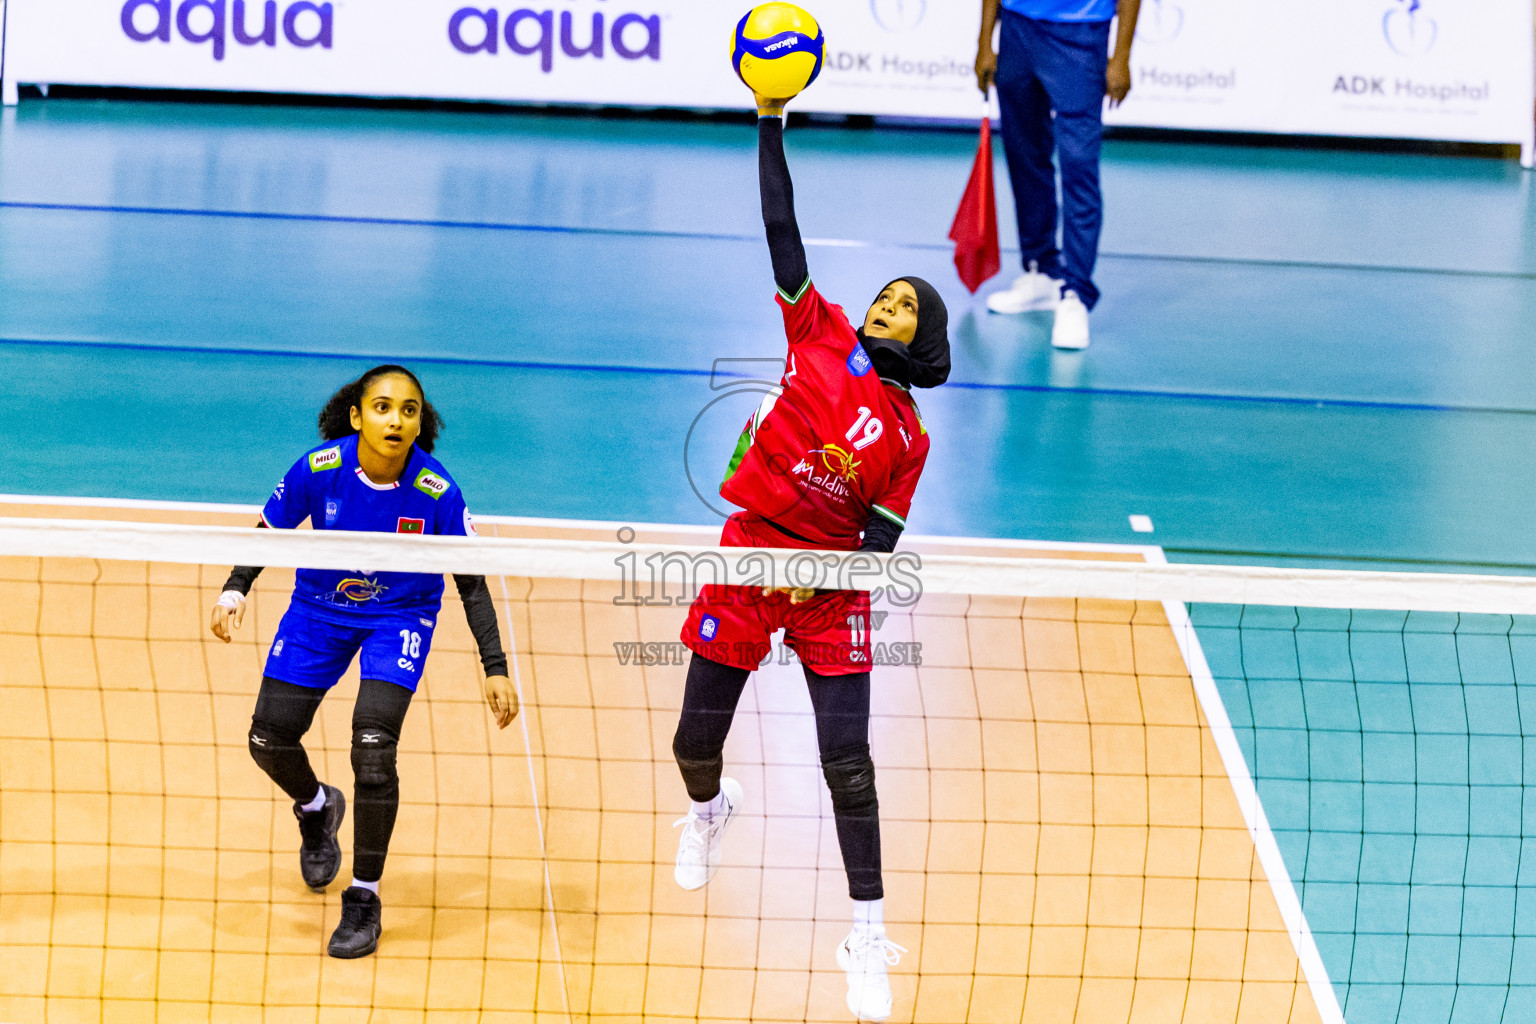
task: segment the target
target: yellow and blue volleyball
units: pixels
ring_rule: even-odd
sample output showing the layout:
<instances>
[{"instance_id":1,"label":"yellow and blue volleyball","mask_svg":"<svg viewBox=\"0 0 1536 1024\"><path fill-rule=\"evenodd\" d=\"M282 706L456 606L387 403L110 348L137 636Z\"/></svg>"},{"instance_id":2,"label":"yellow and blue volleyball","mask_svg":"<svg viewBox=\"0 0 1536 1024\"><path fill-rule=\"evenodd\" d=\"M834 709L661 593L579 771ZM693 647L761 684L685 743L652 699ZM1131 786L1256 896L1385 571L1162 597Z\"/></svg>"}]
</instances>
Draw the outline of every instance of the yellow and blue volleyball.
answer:
<instances>
[{"instance_id":1,"label":"yellow and blue volleyball","mask_svg":"<svg viewBox=\"0 0 1536 1024\"><path fill-rule=\"evenodd\" d=\"M737 75L748 88L765 97L786 99L796 95L810 85L820 73L824 62L825 40L818 22L807 12L794 4L783 2L767 2L754 7L739 20L731 39L731 60Z\"/></svg>"}]
</instances>

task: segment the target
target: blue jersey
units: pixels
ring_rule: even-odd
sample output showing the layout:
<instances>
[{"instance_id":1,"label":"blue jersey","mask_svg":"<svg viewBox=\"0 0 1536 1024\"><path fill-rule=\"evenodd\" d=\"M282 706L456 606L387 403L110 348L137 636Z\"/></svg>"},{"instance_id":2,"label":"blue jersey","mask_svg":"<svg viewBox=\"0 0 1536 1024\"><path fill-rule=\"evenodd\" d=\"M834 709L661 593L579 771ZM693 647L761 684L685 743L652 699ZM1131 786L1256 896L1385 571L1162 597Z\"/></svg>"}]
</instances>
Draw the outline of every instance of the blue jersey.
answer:
<instances>
[{"instance_id":1,"label":"blue jersey","mask_svg":"<svg viewBox=\"0 0 1536 1024\"><path fill-rule=\"evenodd\" d=\"M1099 22L1113 20L1117 11L1117 0L1002 0L1003 9L1039 21L1076 22Z\"/></svg>"},{"instance_id":2,"label":"blue jersey","mask_svg":"<svg viewBox=\"0 0 1536 1024\"><path fill-rule=\"evenodd\" d=\"M292 529L309 519L314 529L461 536L475 533L462 493L438 461L414 445L404 474L397 482L383 487L369 480L357 460L357 435L311 449L293 465L266 503L261 516L271 528ZM298 569L294 596L306 609L334 622L361 625L407 614L436 617L445 583L442 574Z\"/></svg>"}]
</instances>

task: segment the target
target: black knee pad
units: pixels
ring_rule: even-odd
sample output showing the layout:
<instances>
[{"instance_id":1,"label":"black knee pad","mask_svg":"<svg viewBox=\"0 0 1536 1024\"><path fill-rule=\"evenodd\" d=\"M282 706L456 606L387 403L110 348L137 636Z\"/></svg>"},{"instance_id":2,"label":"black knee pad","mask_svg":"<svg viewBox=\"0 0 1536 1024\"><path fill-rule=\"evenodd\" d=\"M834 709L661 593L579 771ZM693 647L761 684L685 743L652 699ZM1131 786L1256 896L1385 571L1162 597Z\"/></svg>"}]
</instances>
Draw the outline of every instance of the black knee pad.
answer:
<instances>
[{"instance_id":1,"label":"black knee pad","mask_svg":"<svg viewBox=\"0 0 1536 1024\"><path fill-rule=\"evenodd\" d=\"M695 746L688 741L680 728L673 741L673 753L691 799L703 801L712 798L713 794L718 792L718 784L723 771L723 747L711 749L706 746Z\"/></svg>"},{"instance_id":2,"label":"black knee pad","mask_svg":"<svg viewBox=\"0 0 1536 1024\"><path fill-rule=\"evenodd\" d=\"M354 731L351 749L351 759L356 783L360 787L374 787L391 788L399 784L396 763L397 739L381 728L365 727Z\"/></svg>"},{"instance_id":3,"label":"black knee pad","mask_svg":"<svg viewBox=\"0 0 1536 1024\"><path fill-rule=\"evenodd\" d=\"M679 730L675 733L672 746L674 756L679 764L695 764L706 765L723 763L723 745L715 746L706 743L702 744L688 739L680 723Z\"/></svg>"},{"instance_id":4,"label":"black knee pad","mask_svg":"<svg viewBox=\"0 0 1536 1024\"><path fill-rule=\"evenodd\" d=\"M823 773L829 789L836 814L858 817L875 816L878 812L874 765L867 744L859 744L827 753L822 759Z\"/></svg>"},{"instance_id":5,"label":"black knee pad","mask_svg":"<svg viewBox=\"0 0 1536 1024\"><path fill-rule=\"evenodd\" d=\"M259 720L253 720L248 739L248 747L254 761L269 774L278 763L281 755L292 748L300 740L288 731Z\"/></svg>"}]
</instances>

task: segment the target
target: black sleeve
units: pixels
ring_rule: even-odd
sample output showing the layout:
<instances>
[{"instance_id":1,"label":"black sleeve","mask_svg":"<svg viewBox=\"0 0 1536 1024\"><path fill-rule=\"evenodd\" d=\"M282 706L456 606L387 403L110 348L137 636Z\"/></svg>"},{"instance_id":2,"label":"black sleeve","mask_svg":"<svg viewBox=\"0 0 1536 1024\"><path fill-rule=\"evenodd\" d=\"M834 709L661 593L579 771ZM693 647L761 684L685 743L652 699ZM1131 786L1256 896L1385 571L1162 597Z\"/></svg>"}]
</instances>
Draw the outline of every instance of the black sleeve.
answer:
<instances>
[{"instance_id":1,"label":"black sleeve","mask_svg":"<svg viewBox=\"0 0 1536 1024\"><path fill-rule=\"evenodd\" d=\"M454 574L454 578L464 609L466 619L477 645L486 676L507 675L508 669L507 657L502 648L496 613L484 576Z\"/></svg>"},{"instance_id":2,"label":"black sleeve","mask_svg":"<svg viewBox=\"0 0 1536 1024\"><path fill-rule=\"evenodd\" d=\"M892 552L902 532L901 528L878 512L872 512L866 525L859 550L886 553Z\"/></svg>"},{"instance_id":3,"label":"black sleeve","mask_svg":"<svg viewBox=\"0 0 1536 1024\"><path fill-rule=\"evenodd\" d=\"M236 566L232 570L223 587L223 591L234 591L247 596L256 578L262 573L264 567L256 567ZM267 528L266 520L261 520L256 524L257 528Z\"/></svg>"},{"instance_id":4,"label":"black sleeve","mask_svg":"<svg viewBox=\"0 0 1536 1024\"><path fill-rule=\"evenodd\" d=\"M781 291L790 296L798 295L809 277L804 247L795 218L792 185L783 146L783 126L779 116L759 117L759 166L762 213L776 284Z\"/></svg>"}]
</instances>

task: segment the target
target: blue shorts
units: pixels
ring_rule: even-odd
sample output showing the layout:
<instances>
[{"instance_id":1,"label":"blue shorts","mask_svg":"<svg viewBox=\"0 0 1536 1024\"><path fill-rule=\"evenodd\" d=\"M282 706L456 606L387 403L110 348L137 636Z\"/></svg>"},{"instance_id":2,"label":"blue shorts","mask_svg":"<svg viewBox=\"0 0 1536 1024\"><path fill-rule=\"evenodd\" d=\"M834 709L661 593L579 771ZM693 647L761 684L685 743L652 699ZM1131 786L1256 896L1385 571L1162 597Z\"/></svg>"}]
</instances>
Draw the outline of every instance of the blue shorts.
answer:
<instances>
[{"instance_id":1,"label":"blue shorts","mask_svg":"<svg viewBox=\"0 0 1536 1024\"><path fill-rule=\"evenodd\" d=\"M264 675L300 686L327 689L335 685L356 655L360 655L360 677L394 683L415 692L430 648L435 620L424 616L404 615L376 618L357 625L339 624L308 612L297 600L285 612L267 659Z\"/></svg>"}]
</instances>

